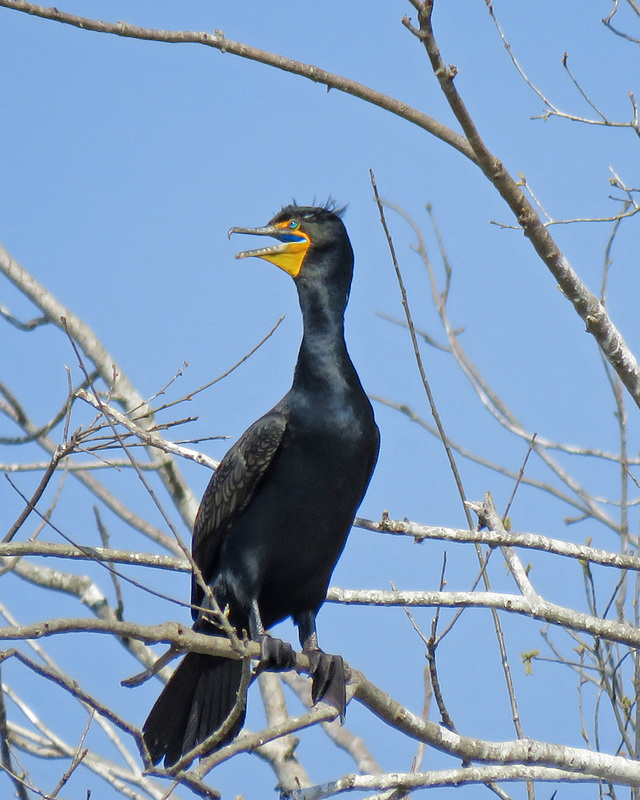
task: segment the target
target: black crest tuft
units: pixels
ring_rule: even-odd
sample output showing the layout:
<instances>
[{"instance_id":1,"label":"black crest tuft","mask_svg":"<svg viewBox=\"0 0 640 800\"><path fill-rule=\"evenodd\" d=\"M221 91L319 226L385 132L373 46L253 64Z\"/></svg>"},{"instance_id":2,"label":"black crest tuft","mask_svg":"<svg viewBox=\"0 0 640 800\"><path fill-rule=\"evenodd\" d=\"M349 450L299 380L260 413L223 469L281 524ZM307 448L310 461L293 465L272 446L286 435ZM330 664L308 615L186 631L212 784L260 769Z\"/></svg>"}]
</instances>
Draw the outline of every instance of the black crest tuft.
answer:
<instances>
[{"instance_id":1,"label":"black crest tuft","mask_svg":"<svg viewBox=\"0 0 640 800\"><path fill-rule=\"evenodd\" d=\"M337 217L341 219L345 212L347 206L338 207L333 198L329 197L327 201L322 205L303 206L294 201L289 205L283 207L271 220L271 224L283 221L290 218L296 217L302 219L314 220L319 220L333 216Z\"/></svg>"}]
</instances>

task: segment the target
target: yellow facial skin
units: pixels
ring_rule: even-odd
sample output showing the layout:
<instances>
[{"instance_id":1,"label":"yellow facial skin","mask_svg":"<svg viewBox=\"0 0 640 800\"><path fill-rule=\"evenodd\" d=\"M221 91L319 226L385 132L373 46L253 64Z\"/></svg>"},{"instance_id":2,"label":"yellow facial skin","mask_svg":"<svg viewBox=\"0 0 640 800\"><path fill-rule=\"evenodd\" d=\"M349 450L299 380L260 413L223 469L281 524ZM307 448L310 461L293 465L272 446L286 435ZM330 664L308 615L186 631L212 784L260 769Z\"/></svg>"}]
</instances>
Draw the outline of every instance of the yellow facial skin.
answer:
<instances>
[{"instance_id":1,"label":"yellow facial skin","mask_svg":"<svg viewBox=\"0 0 640 800\"><path fill-rule=\"evenodd\" d=\"M229 233L243 233L259 235L269 235L281 240L280 243L264 248L240 252L234 256L238 259L252 257L258 257L273 263L295 279L300 273L307 252L311 244L311 240L307 234L299 230L299 224L294 220L287 220L274 225L256 229L242 228L232 228Z\"/></svg>"},{"instance_id":2,"label":"yellow facial skin","mask_svg":"<svg viewBox=\"0 0 640 800\"><path fill-rule=\"evenodd\" d=\"M258 256L265 260L269 261L277 266L294 278L297 277L301 270L303 262L310 245L310 241L306 238L304 241L288 242L279 248L276 252L268 253Z\"/></svg>"}]
</instances>

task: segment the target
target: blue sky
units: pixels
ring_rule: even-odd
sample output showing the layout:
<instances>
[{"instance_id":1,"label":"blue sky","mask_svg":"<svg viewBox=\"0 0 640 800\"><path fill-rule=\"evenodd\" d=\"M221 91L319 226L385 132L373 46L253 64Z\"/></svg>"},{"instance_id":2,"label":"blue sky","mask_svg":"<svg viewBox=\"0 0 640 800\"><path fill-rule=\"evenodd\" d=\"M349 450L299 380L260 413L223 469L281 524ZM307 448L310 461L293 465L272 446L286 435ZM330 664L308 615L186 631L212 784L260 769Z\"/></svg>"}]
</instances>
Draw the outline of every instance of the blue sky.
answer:
<instances>
[{"instance_id":1,"label":"blue sky","mask_svg":"<svg viewBox=\"0 0 640 800\"><path fill-rule=\"evenodd\" d=\"M287 276L259 260L233 261L243 242L226 240L230 226L263 224L289 200L348 203L345 220L356 254L356 274L347 320L348 346L368 393L407 405L427 419L428 408L406 332L380 316L402 316L400 297L368 180L373 168L381 195L405 209L419 223L440 276L438 249L424 206L432 203L453 272L448 315L481 372L529 429L551 439L612 450L618 446L614 407L595 345L522 234L490 224L513 219L478 169L440 141L377 108L297 77L200 46L150 43L91 33L0 8L0 238L9 252L94 330L143 395L152 395L187 361L190 365L170 396L179 397L225 371L259 341L283 314L287 317L271 340L239 370L191 403L185 436L238 435L288 389L299 342L300 322L295 290ZM522 172L547 211L556 219L609 216L620 206L611 200L610 166L631 186L637 186L637 137L633 131L531 119L543 105L514 70L482 0L437 3L433 22L445 60L458 66L456 84L488 145L514 175ZM329 69L388 93L455 127L421 46L399 22L412 6L398 1L236 4L68 1L63 11L164 29L223 30L228 37ZM563 52L590 97L614 120L628 120L638 58L633 45L614 36L600 23L610 3L517 2L493 4L511 45L532 81L566 112L592 114L561 66ZM384 510L422 523L464 527L464 515L441 446L398 412L376 403L382 442L380 462L360 514L376 520ZM327 607L319 615L319 639L417 712L422 706L422 645L401 611ZM441 672L450 709L461 733L507 740L514 736L488 612L466 612L442 653ZM444 549L448 555L448 588L468 589L476 573L475 557L468 546L421 545L355 530L334 575L333 585L358 588L437 588ZM525 731L532 737L582 745L573 678L555 665L539 665L533 678L524 676L518 653L541 645L536 622L504 618ZM2 376L39 423L48 420L65 399L67 363L79 375L64 336L41 330L28 335L0 326ZM505 433L484 411L449 355L424 347L425 365L448 435L483 457L518 471L527 446ZM118 685L137 665L93 638L73 651L62 641L46 643L68 670L88 675L87 686L141 725L160 684L126 692ZM611 314L633 349L640 350L637 323L637 223L624 223L615 242L609 297ZM566 506L521 487L511 513L514 527L617 549L617 538L591 523L565 527ZM416 324L442 342L426 276L406 223L388 214ZM610 224L554 226L553 233L571 263L594 292L599 290ZM544 595L560 604L584 606L580 568L532 555L534 585ZM409 769L415 746L386 730L353 703L347 721L357 733L371 735L371 747L386 769ZM214 785L255 799L274 783L266 766L246 758L246 775L235 763L215 773ZM69 483L56 514L68 535L96 544L90 501ZM474 500L490 489L503 509L513 482L462 460L464 489ZM558 457L592 493L616 496L617 470ZM351 769L349 761L324 763L320 733L309 733L300 748L314 779L327 780ZM26 585L4 577L0 596L24 620L41 618L50 596L44 592L21 604ZM145 622L163 621L181 612L130 593L127 615ZM129 474L105 479L144 515L155 514ZM28 303L3 281L0 300L21 318L34 315ZM114 545L149 549L112 517L108 520ZM8 522L16 518L21 502L3 480L0 501ZM209 477L205 469L184 463L184 473L199 496ZM228 444L208 441L201 449L220 459ZM495 586L512 590L504 569L495 562ZM176 577L171 590L187 599L187 580ZM27 494L39 478L28 473L17 480ZM529 473L549 480L544 468L531 458ZM429 751L425 767L452 763ZM427 630L433 613L416 614ZM95 796L109 796L95 778ZM14 430L3 418L0 435ZM66 613L79 613L71 600Z\"/></svg>"}]
</instances>

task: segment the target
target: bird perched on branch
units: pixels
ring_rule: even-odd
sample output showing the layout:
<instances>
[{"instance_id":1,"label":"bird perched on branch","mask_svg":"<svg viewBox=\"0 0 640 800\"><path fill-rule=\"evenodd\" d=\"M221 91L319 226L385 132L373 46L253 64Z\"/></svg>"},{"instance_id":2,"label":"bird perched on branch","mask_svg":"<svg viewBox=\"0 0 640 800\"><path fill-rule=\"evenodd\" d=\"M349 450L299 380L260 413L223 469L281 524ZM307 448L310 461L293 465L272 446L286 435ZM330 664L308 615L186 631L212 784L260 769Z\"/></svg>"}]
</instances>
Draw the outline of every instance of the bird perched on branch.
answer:
<instances>
[{"instance_id":1,"label":"bird perched on branch","mask_svg":"<svg viewBox=\"0 0 640 800\"><path fill-rule=\"evenodd\" d=\"M259 257L275 264L294 278L303 318L303 335L291 389L273 409L256 421L227 453L205 491L193 530L192 556L221 609L227 609L231 625L263 644L263 657L268 668L291 668L285 648L275 647L265 631L288 616L298 627L303 652L310 657L313 699L332 703L343 716L345 707L345 678L341 658L323 653L317 645L316 617L377 459L379 435L371 407L347 351L344 338L344 316L353 274L353 251L339 212L332 207L289 206L282 209L264 228L232 228L229 233L269 236L278 241L265 247L236 254L236 258ZM223 726L211 745L219 747L236 737L244 721L244 705L237 703L243 668L241 660L188 652L156 702L142 731L152 761L170 766ZM194 577L192 585L194 628L218 636L226 635L206 613L207 599L204 589Z\"/></svg>"}]
</instances>

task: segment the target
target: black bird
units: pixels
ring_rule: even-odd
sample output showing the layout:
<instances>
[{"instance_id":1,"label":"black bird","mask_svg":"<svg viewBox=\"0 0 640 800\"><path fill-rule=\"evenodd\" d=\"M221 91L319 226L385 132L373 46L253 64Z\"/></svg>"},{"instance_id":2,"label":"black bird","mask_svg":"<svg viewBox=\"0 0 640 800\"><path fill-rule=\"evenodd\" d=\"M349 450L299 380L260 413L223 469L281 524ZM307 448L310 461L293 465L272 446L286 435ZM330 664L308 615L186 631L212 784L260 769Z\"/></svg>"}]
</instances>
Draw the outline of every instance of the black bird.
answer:
<instances>
[{"instance_id":1,"label":"black bird","mask_svg":"<svg viewBox=\"0 0 640 800\"><path fill-rule=\"evenodd\" d=\"M339 212L330 207L289 206L282 209L264 228L233 228L229 232L271 236L279 242L261 249L238 253L235 258L258 257L274 263L294 278L303 318L303 336L290 392L270 411L254 423L227 453L205 491L193 530L192 555L222 609L228 607L230 621L236 629L248 631L251 638L265 642L265 629L290 616L299 629L300 643L312 662L313 700L324 699L344 713L344 676L341 659L318 650L315 618L325 598L328 584L377 460L379 435L371 407L347 351L344 336L344 316L353 274L353 251ZM144 739L154 764L163 759L168 767L222 726L233 708L241 683L242 661L189 652L164 689L144 725ZM194 611L195 628L217 636L224 633ZM227 743L237 735L244 721L243 713L215 746ZM192 585L192 605L206 606L205 593L194 578Z\"/></svg>"}]
</instances>

